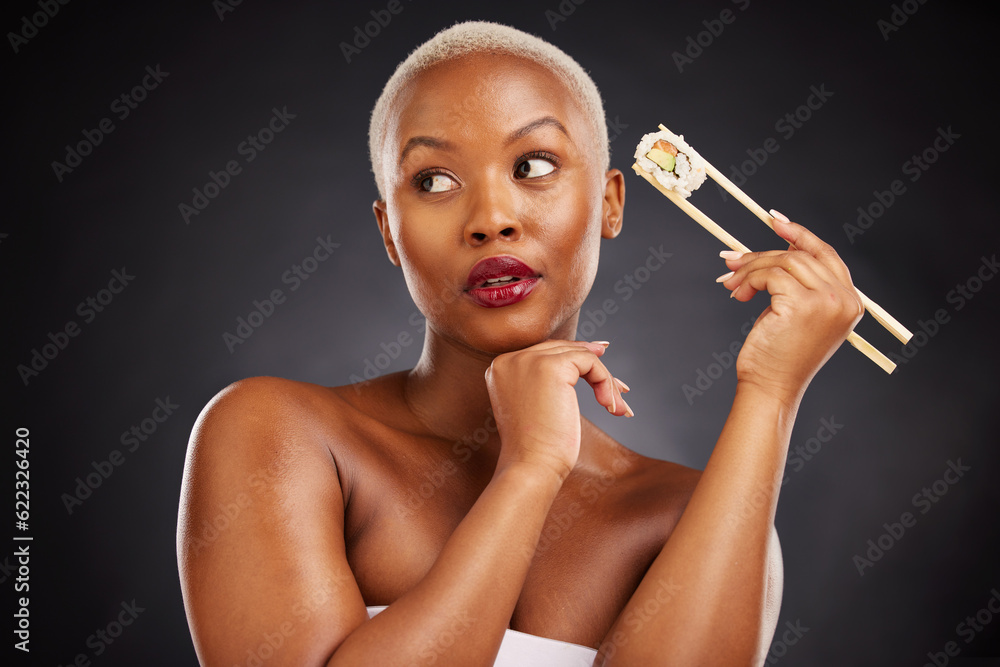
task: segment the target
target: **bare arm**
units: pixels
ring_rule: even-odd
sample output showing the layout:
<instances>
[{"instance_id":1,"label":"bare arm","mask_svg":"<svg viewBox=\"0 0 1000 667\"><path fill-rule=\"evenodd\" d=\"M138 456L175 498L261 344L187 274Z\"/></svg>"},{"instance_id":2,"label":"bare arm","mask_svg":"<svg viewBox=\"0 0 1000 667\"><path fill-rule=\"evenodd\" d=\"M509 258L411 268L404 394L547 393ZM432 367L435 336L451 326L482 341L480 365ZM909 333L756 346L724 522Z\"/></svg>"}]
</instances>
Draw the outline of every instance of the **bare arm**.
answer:
<instances>
[{"instance_id":1,"label":"bare arm","mask_svg":"<svg viewBox=\"0 0 1000 667\"><path fill-rule=\"evenodd\" d=\"M781 593L780 552L772 525L792 426L801 396L814 374L838 347L863 312L845 268L831 248L800 226L786 223L775 227L796 248L786 252L754 253L728 261L735 274L724 281L739 300L748 300L760 289L771 293L771 303L750 334L737 362L738 385L733 407L707 465L678 524L602 644L598 664L613 665L761 665L777 621Z\"/></svg>"},{"instance_id":2,"label":"bare arm","mask_svg":"<svg viewBox=\"0 0 1000 667\"><path fill-rule=\"evenodd\" d=\"M492 665L520 593L549 507L576 458L571 447L556 454L500 414L519 413L512 396L523 396L524 369L538 371L537 355L550 357L542 365L565 369L574 382L584 375L601 384L602 402L611 405L610 377L589 345L576 343L566 349L515 353L522 363L500 363L489 379L497 393L498 423L504 444L494 477L447 542L428 574L413 588L371 621L346 558L344 539L344 501L329 443L311 440L308 407L280 380L261 378L239 384L221 393L202 413L192 436L183 486L178 533L178 551L185 605L200 661L207 665L245 664L252 653L276 665L439 664ZM534 382L533 387L557 386L556 394L576 400L572 384L549 373L550 383ZM579 430L579 412L562 419ZM580 361L589 367L579 370L573 360Z\"/></svg>"},{"instance_id":3,"label":"bare arm","mask_svg":"<svg viewBox=\"0 0 1000 667\"><path fill-rule=\"evenodd\" d=\"M338 643L367 617L362 599L344 555L343 523L344 509L336 465L324 443L309 441L308 408L290 383L268 378L257 378L232 385L214 398L200 415L191 436L183 481L177 540L178 558L185 606L197 653L202 665L252 664L268 656L268 664L323 665Z\"/></svg>"},{"instance_id":4,"label":"bare arm","mask_svg":"<svg viewBox=\"0 0 1000 667\"><path fill-rule=\"evenodd\" d=\"M421 582L371 621L357 628L338 648L328 665L460 664L465 665L492 665L518 598L550 504L562 483L556 476L539 474L528 467L515 466L498 473L454 532L431 569Z\"/></svg>"},{"instance_id":5,"label":"bare arm","mask_svg":"<svg viewBox=\"0 0 1000 667\"><path fill-rule=\"evenodd\" d=\"M783 409L755 401L750 388L740 388L728 421L684 513L670 537L600 647L606 665L641 665L758 664L776 625L781 589L780 569L771 565L776 560L780 565L780 553L773 528L773 516L781 481L773 473L783 468L792 415L782 414Z\"/></svg>"}]
</instances>

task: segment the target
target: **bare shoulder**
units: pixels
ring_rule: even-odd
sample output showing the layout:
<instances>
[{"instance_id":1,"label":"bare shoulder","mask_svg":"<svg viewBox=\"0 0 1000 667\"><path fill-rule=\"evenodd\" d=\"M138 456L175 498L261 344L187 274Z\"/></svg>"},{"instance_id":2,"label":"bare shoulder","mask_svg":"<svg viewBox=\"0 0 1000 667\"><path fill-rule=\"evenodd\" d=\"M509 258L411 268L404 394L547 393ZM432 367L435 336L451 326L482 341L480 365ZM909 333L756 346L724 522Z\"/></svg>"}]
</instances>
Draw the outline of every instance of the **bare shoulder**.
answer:
<instances>
[{"instance_id":1,"label":"bare shoulder","mask_svg":"<svg viewBox=\"0 0 1000 667\"><path fill-rule=\"evenodd\" d=\"M349 387L330 387L275 377L258 376L237 381L222 389L206 404L195 423L189 445L187 466L211 465L215 457L219 457L230 469L240 458L275 468L296 464L305 450L317 448L331 453L331 464L336 463L332 454L340 443L337 434L345 432L360 414L356 406L346 399L351 393ZM359 397L372 392L358 392Z\"/></svg>"},{"instance_id":2,"label":"bare shoulder","mask_svg":"<svg viewBox=\"0 0 1000 667\"><path fill-rule=\"evenodd\" d=\"M596 474L610 485L611 479L620 491L615 500L627 506L641 508L674 524L679 519L701 477L702 471L673 462L645 456L630 449L618 442L591 424L589 431L594 445Z\"/></svg>"},{"instance_id":3,"label":"bare shoulder","mask_svg":"<svg viewBox=\"0 0 1000 667\"><path fill-rule=\"evenodd\" d=\"M199 416L195 426L196 433L200 434L218 429L261 429L272 430L287 427L286 420L290 418L307 419L329 394L329 390L321 386L281 378L260 376L244 379L233 383L218 392L206 405Z\"/></svg>"},{"instance_id":4,"label":"bare shoulder","mask_svg":"<svg viewBox=\"0 0 1000 667\"><path fill-rule=\"evenodd\" d=\"M203 663L233 662L266 633L279 632L309 640L283 643L283 658L302 665L328 656L342 639L366 618L363 602L345 557L343 538L344 500L330 440L338 422L337 403L327 388L278 378L260 377L235 382L214 396L199 415L190 438L182 485L177 534L177 551L186 611L198 654ZM265 598L269 605L255 604Z\"/></svg>"},{"instance_id":5,"label":"bare shoulder","mask_svg":"<svg viewBox=\"0 0 1000 667\"><path fill-rule=\"evenodd\" d=\"M262 485L272 482L302 459L306 450L320 448L316 436L323 431L313 426L316 403L319 399L316 389L304 383L270 377L255 377L233 383L216 394L206 405L197 418L189 440L182 491L182 503L189 504L188 510L198 512L201 500L219 497L232 498L260 489ZM202 492L196 498L189 495L197 490Z\"/></svg>"}]
</instances>

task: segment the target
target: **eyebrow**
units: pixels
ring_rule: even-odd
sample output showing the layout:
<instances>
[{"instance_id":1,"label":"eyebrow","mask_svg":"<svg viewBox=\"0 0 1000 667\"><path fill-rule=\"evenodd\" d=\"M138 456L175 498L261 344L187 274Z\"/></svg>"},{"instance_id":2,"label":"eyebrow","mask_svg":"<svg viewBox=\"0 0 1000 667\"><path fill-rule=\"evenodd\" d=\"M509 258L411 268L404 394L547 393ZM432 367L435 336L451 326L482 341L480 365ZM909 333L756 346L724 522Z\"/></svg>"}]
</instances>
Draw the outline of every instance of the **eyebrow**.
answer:
<instances>
[{"instance_id":1,"label":"eyebrow","mask_svg":"<svg viewBox=\"0 0 1000 667\"><path fill-rule=\"evenodd\" d=\"M570 138L569 134L564 125L558 119L553 116L545 116L529 123L510 134L503 145L507 146L528 135L541 127L550 126L554 127L563 133L568 138Z\"/></svg>"},{"instance_id":2,"label":"eyebrow","mask_svg":"<svg viewBox=\"0 0 1000 667\"><path fill-rule=\"evenodd\" d=\"M416 136L410 138L405 144L400 156L397 166L401 167L409 153L414 149L420 146L425 146L431 148L448 151L454 150L454 145L450 142L432 137L428 136Z\"/></svg>"},{"instance_id":3,"label":"eyebrow","mask_svg":"<svg viewBox=\"0 0 1000 667\"><path fill-rule=\"evenodd\" d=\"M549 126L554 127L560 131L569 139L569 134L564 125L556 118L552 116L546 116L530 122L510 134L503 143L505 147L530 134L539 128ZM401 167L406 158L411 151L420 146L452 152L455 148L454 144L448 141L428 136L416 136L410 138L404 146L397 165Z\"/></svg>"}]
</instances>

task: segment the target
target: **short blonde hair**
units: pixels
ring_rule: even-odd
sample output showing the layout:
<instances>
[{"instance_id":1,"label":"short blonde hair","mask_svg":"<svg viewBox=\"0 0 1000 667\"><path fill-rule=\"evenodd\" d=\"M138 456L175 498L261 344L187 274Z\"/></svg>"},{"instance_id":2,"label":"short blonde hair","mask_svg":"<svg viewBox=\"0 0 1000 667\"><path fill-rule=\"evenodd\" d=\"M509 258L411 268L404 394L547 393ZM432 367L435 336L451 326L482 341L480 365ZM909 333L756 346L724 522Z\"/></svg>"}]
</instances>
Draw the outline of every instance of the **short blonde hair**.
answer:
<instances>
[{"instance_id":1,"label":"short blonde hair","mask_svg":"<svg viewBox=\"0 0 1000 667\"><path fill-rule=\"evenodd\" d=\"M369 132L369 149L371 164L380 198L385 198L381 153L394 100L406 84L421 73L435 64L469 55L482 53L507 54L534 62L553 72L566 86L583 111L596 139L597 156L603 160L604 171L610 167L609 142L603 105L597 86L587 72L572 58L557 47L535 36L501 24L479 21L471 21L457 24L440 32L414 50L397 68L386 84L372 111Z\"/></svg>"}]
</instances>

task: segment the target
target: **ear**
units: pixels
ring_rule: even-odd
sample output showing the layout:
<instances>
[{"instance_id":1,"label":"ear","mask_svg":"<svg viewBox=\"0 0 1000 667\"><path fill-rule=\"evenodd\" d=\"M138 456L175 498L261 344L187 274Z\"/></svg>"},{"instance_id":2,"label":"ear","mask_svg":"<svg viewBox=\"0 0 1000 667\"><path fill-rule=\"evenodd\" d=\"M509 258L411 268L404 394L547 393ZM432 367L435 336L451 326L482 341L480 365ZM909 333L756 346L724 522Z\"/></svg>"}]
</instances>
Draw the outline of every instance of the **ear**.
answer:
<instances>
[{"instance_id":1,"label":"ear","mask_svg":"<svg viewBox=\"0 0 1000 667\"><path fill-rule=\"evenodd\" d=\"M620 232L623 221L623 212L625 197L625 184L622 172L617 169L611 169L605 176L605 189L603 206L602 233L603 238L614 239Z\"/></svg>"},{"instance_id":2,"label":"ear","mask_svg":"<svg viewBox=\"0 0 1000 667\"><path fill-rule=\"evenodd\" d=\"M383 239L387 254L391 262L396 266L400 266L400 262L391 233L385 200L375 200L373 203L373 209L379 229Z\"/></svg>"}]
</instances>

